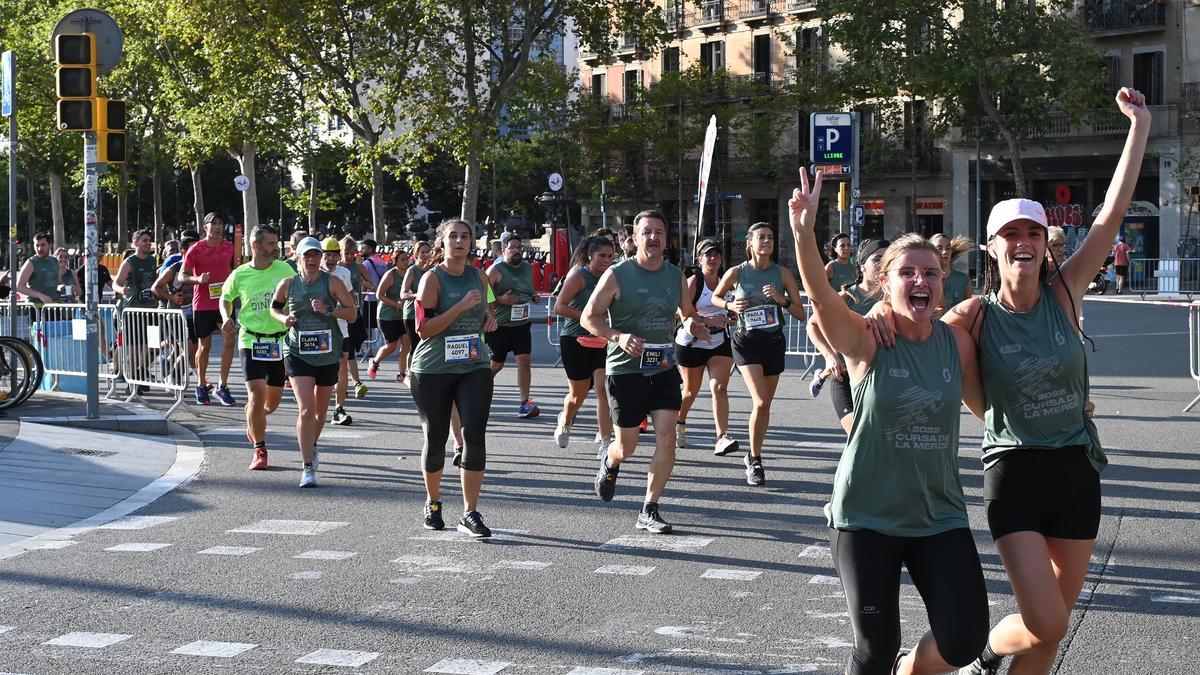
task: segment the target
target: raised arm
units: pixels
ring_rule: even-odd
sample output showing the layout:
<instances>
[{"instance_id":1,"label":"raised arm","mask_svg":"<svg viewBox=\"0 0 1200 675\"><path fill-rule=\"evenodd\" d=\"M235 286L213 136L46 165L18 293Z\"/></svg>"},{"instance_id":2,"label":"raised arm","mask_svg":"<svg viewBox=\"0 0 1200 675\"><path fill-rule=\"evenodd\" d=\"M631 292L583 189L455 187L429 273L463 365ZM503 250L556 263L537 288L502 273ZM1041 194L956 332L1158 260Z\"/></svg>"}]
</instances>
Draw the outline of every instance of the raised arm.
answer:
<instances>
[{"instance_id":1,"label":"raised arm","mask_svg":"<svg viewBox=\"0 0 1200 675\"><path fill-rule=\"evenodd\" d=\"M1083 243L1060 267L1059 277L1073 299L1080 299L1110 250L1131 201L1141 167L1151 125L1151 116L1143 93L1131 88L1123 88L1116 94L1116 102L1121 112L1132 121L1120 159L1106 193L1102 210L1090 229Z\"/></svg>"},{"instance_id":2,"label":"raised arm","mask_svg":"<svg viewBox=\"0 0 1200 675\"><path fill-rule=\"evenodd\" d=\"M843 299L828 282L820 255L814 229L823 179L823 172L818 171L811 190L806 170L801 169L801 188L794 189L789 204L789 218L794 237L796 257L804 285L807 290L815 312L820 315L822 330L831 347L853 360L868 361L874 356L875 342L862 317L850 310Z\"/></svg>"}]
</instances>

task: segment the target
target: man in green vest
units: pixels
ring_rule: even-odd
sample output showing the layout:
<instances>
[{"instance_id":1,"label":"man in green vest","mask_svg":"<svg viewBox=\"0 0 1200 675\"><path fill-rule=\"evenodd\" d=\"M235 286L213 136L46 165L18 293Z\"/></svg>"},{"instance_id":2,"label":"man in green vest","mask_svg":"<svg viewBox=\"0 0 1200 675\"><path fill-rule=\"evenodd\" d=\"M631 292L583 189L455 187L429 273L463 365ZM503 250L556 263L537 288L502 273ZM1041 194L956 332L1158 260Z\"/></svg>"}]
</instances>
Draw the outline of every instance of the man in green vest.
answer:
<instances>
[{"instance_id":1,"label":"man in green vest","mask_svg":"<svg viewBox=\"0 0 1200 675\"><path fill-rule=\"evenodd\" d=\"M58 287L60 283L60 266L58 260L51 255L52 241L50 233L39 233L34 237L35 255L29 258L22 267L17 278L16 291L37 303L41 304L58 302L60 298Z\"/></svg>"},{"instance_id":2,"label":"man in green vest","mask_svg":"<svg viewBox=\"0 0 1200 675\"><path fill-rule=\"evenodd\" d=\"M152 252L154 246L151 233L147 230L139 230L133 234L132 243L135 253L123 261L114 280L114 290L119 298L118 309L121 313L130 308L149 309L157 308L157 299L152 289L157 279L157 264ZM147 325L158 323L151 316L128 321L121 319L122 330L133 367L126 376L144 380L149 377L150 349L172 348L170 344L149 345L147 341Z\"/></svg>"},{"instance_id":3,"label":"man in green vest","mask_svg":"<svg viewBox=\"0 0 1200 675\"><path fill-rule=\"evenodd\" d=\"M495 315L498 329L484 335L491 352L491 368L493 376L502 370L509 352L513 353L518 367L517 378L521 404L517 415L522 418L536 417L541 409L533 402L530 395L531 373L531 305L539 302L534 286L532 265L523 258L522 240L516 233L505 233L502 238L504 256L489 268L488 274L495 296Z\"/></svg>"}]
</instances>

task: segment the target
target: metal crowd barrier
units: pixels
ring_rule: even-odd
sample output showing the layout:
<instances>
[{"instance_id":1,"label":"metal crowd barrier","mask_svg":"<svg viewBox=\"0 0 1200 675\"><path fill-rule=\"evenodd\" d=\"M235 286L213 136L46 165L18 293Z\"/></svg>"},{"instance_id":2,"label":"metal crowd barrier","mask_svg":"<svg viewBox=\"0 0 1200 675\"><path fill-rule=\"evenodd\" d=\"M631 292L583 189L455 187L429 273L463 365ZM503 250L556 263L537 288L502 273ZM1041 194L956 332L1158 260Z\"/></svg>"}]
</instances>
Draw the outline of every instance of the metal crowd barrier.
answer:
<instances>
[{"instance_id":1,"label":"metal crowd barrier","mask_svg":"<svg viewBox=\"0 0 1200 675\"><path fill-rule=\"evenodd\" d=\"M798 321L789 316L786 325L787 346L785 354L799 356L806 367L801 377L807 377L815 366L817 357L821 356L820 351L812 343L808 335L807 329L808 321ZM806 294L801 293L806 317L811 317L813 312L812 302Z\"/></svg>"},{"instance_id":2,"label":"metal crowd barrier","mask_svg":"<svg viewBox=\"0 0 1200 675\"><path fill-rule=\"evenodd\" d=\"M1146 295L1154 294L1167 295L1186 295L1190 301L1195 294L1200 294L1200 258L1146 258L1131 260L1128 272L1127 285L1130 292L1140 294L1144 300Z\"/></svg>"},{"instance_id":3,"label":"metal crowd barrier","mask_svg":"<svg viewBox=\"0 0 1200 675\"><path fill-rule=\"evenodd\" d=\"M1192 304L1189 308L1189 358L1190 374L1200 390L1200 302ZM1200 402L1200 394L1184 408L1183 412L1188 412Z\"/></svg>"},{"instance_id":4,"label":"metal crowd barrier","mask_svg":"<svg viewBox=\"0 0 1200 675\"><path fill-rule=\"evenodd\" d=\"M48 304L42 308L39 322L37 347L42 357L51 390L58 391L63 389L62 377L84 378L87 374L86 331L85 304ZM106 397L112 395L120 371L117 355L118 337L114 322L116 307L110 304L98 305L99 319L98 349L99 378L107 383Z\"/></svg>"},{"instance_id":5,"label":"metal crowd barrier","mask_svg":"<svg viewBox=\"0 0 1200 675\"><path fill-rule=\"evenodd\" d=\"M0 301L0 334L21 338L29 341L37 348L38 344L35 332L35 326L40 322L41 310L37 304L27 300L17 301L16 327L14 332L10 334L10 302L6 299Z\"/></svg>"},{"instance_id":6,"label":"metal crowd barrier","mask_svg":"<svg viewBox=\"0 0 1200 675\"><path fill-rule=\"evenodd\" d=\"M557 300L557 296L551 294L547 299L546 336L548 342L551 346L558 347L561 340L560 334L562 317L558 316L554 310Z\"/></svg>"},{"instance_id":7,"label":"metal crowd barrier","mask_svg":"<svg viewBox=\"0 0 1200 675\"><path fill-rule=\"evenodd\" d=\"M131 401L138 395L138 386L175 392L175 401L164 415L169 416L184 403L184 396L189 387L190 373L187 355L188 344L186 319L180 309L126 308L120 312L121 337L120 342L120 359L121 371L132 390L126 401Z\"/></svg>"}]
</instances>

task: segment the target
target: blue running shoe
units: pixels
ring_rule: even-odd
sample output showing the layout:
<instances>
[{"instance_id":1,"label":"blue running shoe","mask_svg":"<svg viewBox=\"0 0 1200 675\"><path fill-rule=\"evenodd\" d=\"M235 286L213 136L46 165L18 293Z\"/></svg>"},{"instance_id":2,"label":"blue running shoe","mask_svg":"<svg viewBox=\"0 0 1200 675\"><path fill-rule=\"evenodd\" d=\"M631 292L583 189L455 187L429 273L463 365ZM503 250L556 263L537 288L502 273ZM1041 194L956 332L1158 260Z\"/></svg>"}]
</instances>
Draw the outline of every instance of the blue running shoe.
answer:
<instances>
[{"instance_id":1,"label":"blue running shoe","mask_svg":"<svg viewBox=\"0 0 1200 675\"><path fill-rule=\"evenodd\" d=\"M233 406L237 403L232 396L227 385L221 384L215 389L213 393L219 403L223 406L228 407Z\"/></svg>"},{"instance_id":2,"label":"blue running shoe","mask_svg":"<svg viewBox=\"0 0 1200 675\"><path fill-rule=\"evenodd\" d=\"M211 397L206 386L200 384L196 389L195 400L197 405L208 405L211 401Z\"/></svg>"}]
</instances>

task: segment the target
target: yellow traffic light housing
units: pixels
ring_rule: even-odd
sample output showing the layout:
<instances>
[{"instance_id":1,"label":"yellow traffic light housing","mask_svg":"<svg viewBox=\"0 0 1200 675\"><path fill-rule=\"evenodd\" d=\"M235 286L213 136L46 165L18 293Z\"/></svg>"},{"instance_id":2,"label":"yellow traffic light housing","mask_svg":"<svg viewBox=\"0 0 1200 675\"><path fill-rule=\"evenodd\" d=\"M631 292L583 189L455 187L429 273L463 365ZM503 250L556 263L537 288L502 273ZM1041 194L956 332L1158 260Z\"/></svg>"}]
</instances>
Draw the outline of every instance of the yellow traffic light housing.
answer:
<instances>
[{"instance_id":1,"label":"yellow traffic light housing","mask_svg":"<svg viewBox=\"0 0 1200 675\"><path fill-rule=\"evenodd\" d=\"M96 40L92 33L60 35L55 37L56 83L56 93L59 99L57 122L60 130L79 131L95 131L98 116L95 111L95 101L97 97L96 76Z\"/></svg>"},{"instance_id":2,"label":"yellow traffic light housing","mask_svg":"<svg viewBox=\"0 0 1200 675\"><path fill-rule=\"evenodd\" d=\"M847 211L849 207L849 201L848 196L847 183L843 181L839 183L838 204L838 211L843 212Z\"/></svg>"},{"instance_id":3,"label":"yellow traffic light housing","mask_svg":"<svg viewBox=\"0 0 1200 675\"><path fill-rule=\"evenodd\" d=\"M126 106L124 101L100 98L96 99L97 120L97 161L104 163L122 163L126 161Z\"/></svg>"}]
</instances>

